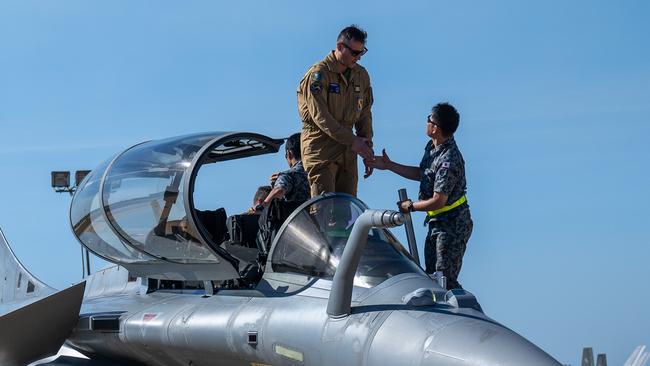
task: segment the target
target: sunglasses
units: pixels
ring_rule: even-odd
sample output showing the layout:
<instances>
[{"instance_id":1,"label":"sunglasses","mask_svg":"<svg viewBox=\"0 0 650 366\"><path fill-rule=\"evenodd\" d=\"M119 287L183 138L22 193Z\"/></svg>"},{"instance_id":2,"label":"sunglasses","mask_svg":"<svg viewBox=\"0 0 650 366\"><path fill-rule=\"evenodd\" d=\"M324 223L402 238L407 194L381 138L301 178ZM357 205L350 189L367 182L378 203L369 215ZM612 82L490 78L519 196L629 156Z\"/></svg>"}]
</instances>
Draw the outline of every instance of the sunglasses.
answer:
<instances>
[{"instance_id":1,"label":"sunglasses","mask_svg":"<svg viewBox=\"0 0 650 366\"><path fill-rule=\"evenodd\" d=\"M365 46L363 50L356 50L352 48L344 42L341 43L341 44L350 51L351 54L355 57L361 56L366 54L368 50Z\"/></svg>"},{"instance_id":2,"label":"sunglasses","mask_svg":"<svg viewBox=\"0 0 650 366\"><path fill-rule=\"evenodd\" d=\"M430 113L427 117L427 123L430 123L434 125L434 126L438 126L437 122L433 119L433 115L431 114Z\"/></svg>"}]
</instances>

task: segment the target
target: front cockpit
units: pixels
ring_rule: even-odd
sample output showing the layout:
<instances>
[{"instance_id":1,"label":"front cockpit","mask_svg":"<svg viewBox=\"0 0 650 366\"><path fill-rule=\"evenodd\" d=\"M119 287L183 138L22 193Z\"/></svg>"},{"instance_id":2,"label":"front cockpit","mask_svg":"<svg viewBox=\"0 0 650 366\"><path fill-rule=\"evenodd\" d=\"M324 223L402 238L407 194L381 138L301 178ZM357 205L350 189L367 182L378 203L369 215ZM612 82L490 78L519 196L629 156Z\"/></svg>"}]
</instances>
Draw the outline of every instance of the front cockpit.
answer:
<instances>
[{"instance_id":1,"label":"front cockpit","mask_svg":"<svg viewBox=\"0 0 650 366\"><path fill-rule=\"evenodd\" d=\"M355 197L344 194L330 194L314 198L301 206L289 217L279 231L269 256L270 260L270 271L277 273L296 273L315 278L332 279L339 262L355 221L368 207ZM369 231L367 242L355 276L355 285L361 287L373 287L387 279L396 275L409 272L422 273L421 269L417 266L403 247L387 229L374 228Z\"/></svg>"},{"instance_id":2,"label":"front cockpit","mask_svg":"<svg viewBox=\"0 0 650 366\"><path fill-rule=\"evenodd\" d=\"M198 172L203 167L227 161L277 152L284 141L252 133L204 133L146 142L133 146L101 164L89 174L79 187L73 199L70 214L73 231L81 243L92 252L106 260L123 266L134 276L177 281L242 281L249 287L261 278L262 272L291 274L320 279L332 279L355 221L368 207L354 196L335 194L316 197L299 206L285 207L280 221L266 225L256 214L227 215L224 207L207 205L194 195ZM424 274L408 253L387 229L371 229L355 279L355 286L372 287L395 275L411 272ZM237 178L226 174L217 177L220 182L236 182ZM271 215L265 219L279 220ZM224 194L237 193L234 189ZM266 177L258 177L263 183Z\"/></svg>"}]
</instances>

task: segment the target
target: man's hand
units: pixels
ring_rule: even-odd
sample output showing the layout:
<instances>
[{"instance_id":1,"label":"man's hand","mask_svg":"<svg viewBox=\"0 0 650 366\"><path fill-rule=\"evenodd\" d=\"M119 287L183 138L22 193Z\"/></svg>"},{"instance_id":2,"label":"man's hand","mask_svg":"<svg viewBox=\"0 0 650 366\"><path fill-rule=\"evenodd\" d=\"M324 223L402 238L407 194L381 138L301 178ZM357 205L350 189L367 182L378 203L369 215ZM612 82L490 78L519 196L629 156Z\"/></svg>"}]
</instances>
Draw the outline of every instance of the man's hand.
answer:
<instances>
[{"instance_id":1,"label":"man's hand","mask_svg":"<svg viewBox=\"0 0 650 366\"><path fill-rule=\"evenodd\" d=\"M364 170L364 179L365 179L372 175L374 169L368 162L375 159L374 154L373 144L371 140L366 140L366 143L371 150L371 157L368 159L363 159L365 172Z\"/></svg>"},{"instance_id":2,"label":"man's hand","mask_svg":"<svg viewBox=\"0 0 650 366\"><path fill-rule=\"evenodd\" d=\"M371 159L366 159L365 158L364 163L371 168L382 170L389 169L392 162L386 152L385 149L382 149L382 156L375 156Z\"/></svg>"},{"instance_id":3,"label":"man's hand","mask_svg":"<svg viewBox=\"0 0 650 366\"><path fill-rule=\"evenodd\" d=\"M373 173L374 169L371 164L370 159L363 159L365 170L364 175L364 179L368 178Z\"/></svg>"},{"instance_id":4,"label":"man's hand","mask_svg":"<svg viewBox=\"0 0 650 366\"><path fill-rule=\"evenodd\" d=\"M413 201L407 199L407 200L399 202L399 208L401 212L406 213L410 212L409 208L410 208L413 203Z\"/></svg>"},{"instance_id":5,"label":"man's hand","mask_svg":"<svg viewBox=\"0 0 650 366\"><path fill-rule=\"evenodd\" d=\"M272 174L269 179L271 187L272 186L274 186L275 182L278 178L280 174L280 172L276 172Z\"/></svg>"},{"instance_id":6,"label":"man's hand","mask_svg":"<svg viewBox=\"0 0 650 366\"><path fill-rule=\"evenodd\" d=\"M368 143L369 140L365 138L357 136L354 136L352 141L351 150L359 155L364 159L373 159L373 152Z\"/></svg>"}]
</instances>

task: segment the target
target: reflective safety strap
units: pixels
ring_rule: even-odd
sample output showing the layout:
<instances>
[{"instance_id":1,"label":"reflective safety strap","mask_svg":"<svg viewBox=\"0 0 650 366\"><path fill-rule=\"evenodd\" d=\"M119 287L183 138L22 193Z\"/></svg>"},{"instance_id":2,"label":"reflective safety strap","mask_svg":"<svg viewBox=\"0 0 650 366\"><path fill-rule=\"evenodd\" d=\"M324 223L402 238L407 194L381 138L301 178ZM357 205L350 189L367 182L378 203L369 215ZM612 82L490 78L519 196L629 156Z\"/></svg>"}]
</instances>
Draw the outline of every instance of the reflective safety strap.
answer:
<instances>
[{"instance_id":1,"label":"reflective safety strap","mask_svg":"<svg viewBox=\"0 0 650 366\"><path fill-rule=\"evenodd\" d=\"M463 196L451 204L449 205L444 206L436 210L431 211L427 211L427 215L426 220L427 221L432 218L439 214L449 211L461 205L466 202L467 202L466 196L464 194Z\"/></svg>"}]
</instances>

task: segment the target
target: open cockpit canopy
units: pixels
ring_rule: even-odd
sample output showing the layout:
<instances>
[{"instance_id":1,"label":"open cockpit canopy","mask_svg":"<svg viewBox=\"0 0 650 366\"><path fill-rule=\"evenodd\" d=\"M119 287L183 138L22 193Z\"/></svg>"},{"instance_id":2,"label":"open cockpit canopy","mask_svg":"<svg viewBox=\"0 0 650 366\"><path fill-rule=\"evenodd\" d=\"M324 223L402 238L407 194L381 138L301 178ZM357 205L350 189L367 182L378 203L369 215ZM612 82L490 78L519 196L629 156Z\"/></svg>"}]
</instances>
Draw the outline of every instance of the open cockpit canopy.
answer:
<instances>
[{"instance_id":1,"label":"open cockpit canopy","mask_svg":"<svg viewBox=\"0 0 650 366\"><path fill-rule=\"evenodd\" d=\"M230 279L239 277L240 259L225 250L211 225L218 212L203 212L195 209L193 200L194 182L198 171L202 165L251 156L277 152L283 141L252 133L215 132L189 135L142 143L131 147L96 167L84 180L78 188L71 205L70 215L73 231L82 244L95 254L111 262L123 265L134 275L183 280L207 280Z\"/></svg>"}]
</instances>

